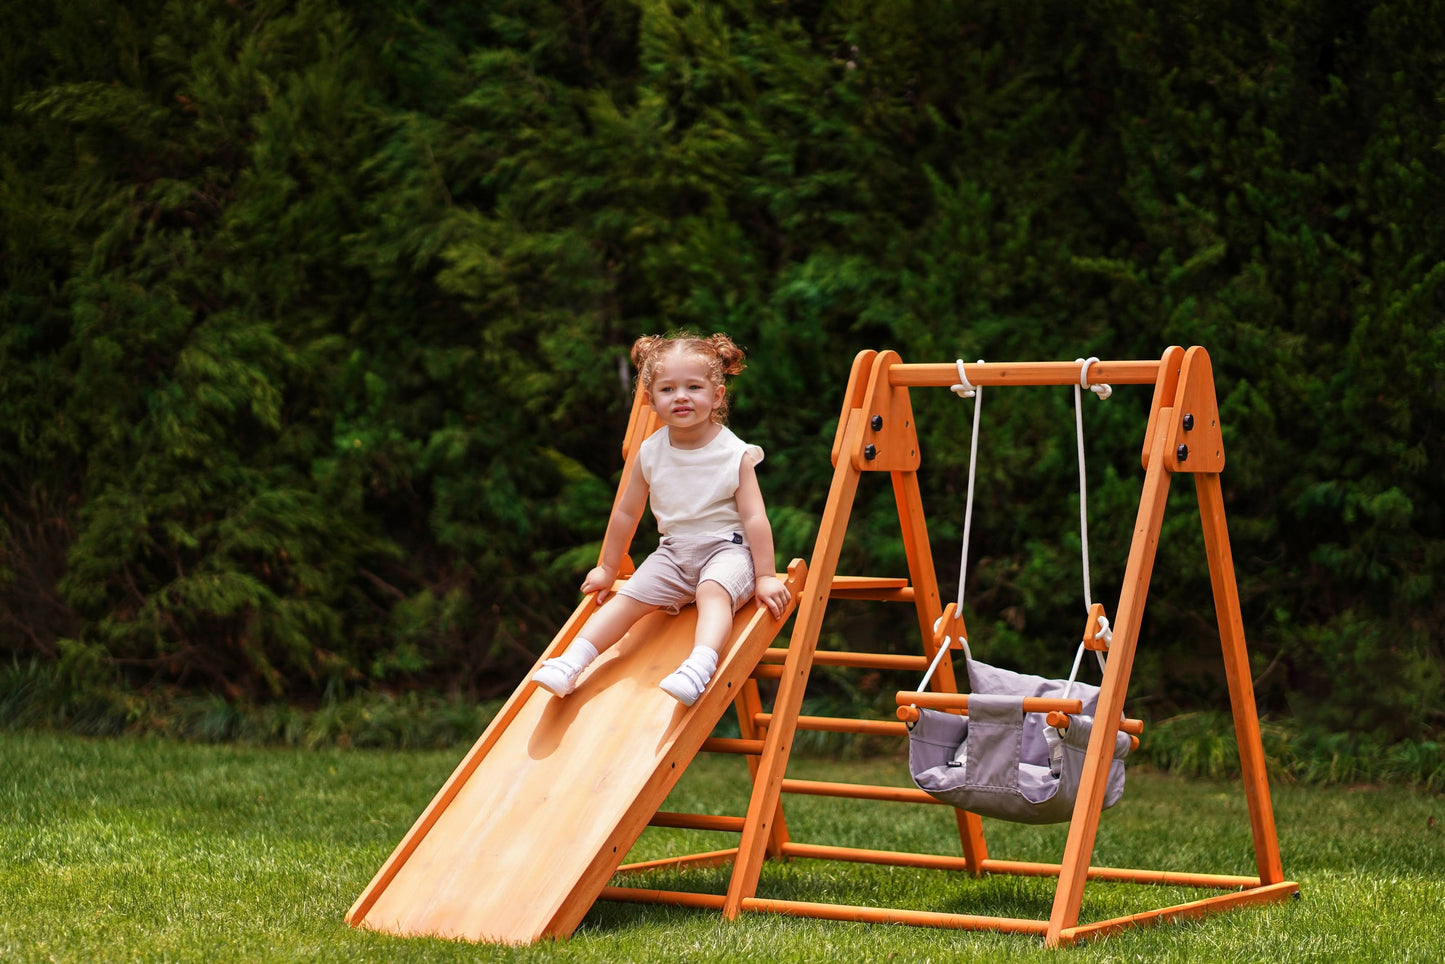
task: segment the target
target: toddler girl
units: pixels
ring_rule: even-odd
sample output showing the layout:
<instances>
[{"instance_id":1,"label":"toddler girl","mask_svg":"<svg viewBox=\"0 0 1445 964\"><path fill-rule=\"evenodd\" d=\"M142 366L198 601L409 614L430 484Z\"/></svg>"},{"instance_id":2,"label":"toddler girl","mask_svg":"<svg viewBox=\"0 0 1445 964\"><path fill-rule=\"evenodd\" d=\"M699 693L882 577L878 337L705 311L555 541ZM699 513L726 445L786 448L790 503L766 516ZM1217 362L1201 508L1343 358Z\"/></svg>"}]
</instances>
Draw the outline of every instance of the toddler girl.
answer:
<instances>
[{"instance_id":1,"label":"toddler girl","mask_svg":"<svg viewBox=\"0 0 1445 964\"><path fill-rule=\"evenodd\" d=\"M724 334L707 338L646 336L635 341L631 353L643 389L663 426L641 444L636 465L608 522L605 555L581 584L583 593L596 591L601 606L562 655L544 662L532 679L558 697L571 693L586 666L620 639L639 618L659 608L675 615L686 603L697 603L697 624L693 650L676 671L661 681L660 687L686 706L695 703L716 669L736 611L750 596L780 618L789 600L789 592L776 575L773 539L754 469L764 456L760 447L744 443L723 424L728 407L724 379L743 370L743 352ZM630 537L648 501L662 537L659 546L614 595L611 591Z\"/></svg>"}]
</instances>

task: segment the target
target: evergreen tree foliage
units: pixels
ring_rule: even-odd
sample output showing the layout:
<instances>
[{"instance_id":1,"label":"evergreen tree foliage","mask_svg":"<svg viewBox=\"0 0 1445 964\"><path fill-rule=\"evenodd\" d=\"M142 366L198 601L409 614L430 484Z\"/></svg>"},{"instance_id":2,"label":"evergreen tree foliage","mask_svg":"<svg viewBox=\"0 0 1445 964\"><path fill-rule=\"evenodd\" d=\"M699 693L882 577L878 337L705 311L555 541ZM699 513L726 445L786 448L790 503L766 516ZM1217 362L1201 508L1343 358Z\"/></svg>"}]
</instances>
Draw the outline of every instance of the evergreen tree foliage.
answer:
<instances>
[{"instance_id":1,"label":"evergreen tree foliage","mask_svg":"<svg viewBox=\"0 0 1445 964\"><path fill-rule=\"evenodd\" d=\"M606 523L631 389L625 351L637 334L679 328L728 331L753 354L735 388L734 425L769 452L762 473L781 556L807 555L829 480L828 445L851 359L859 349L893 347L908 361L1158 357L1168 344L1205 344L1213 357L1225 432L1227 505L1262 706L1313 726L1390 740L1440 737L1445 653L1442 397L1445 163L1445 20L1431 3L1310 0L1287 4L914 0L898 3L663 0L552 2L90 0L8 5L0 15L0 600L0 650L94 674L249 698L306 699L364 686L507 692L569 608ZM1063 672L1082 614L1070 392L989 392L984 418L967 615L982 652L1032 672ZM1171 500L1132 690L1139 713L1217 706L1223 690L1193 494L1181 483ZM1115 598L1137 504L1147 392L1120 389L1107 403L1086 397L1094 598ZM936 563L950 595L962 522L969 407L944 392L915 394ZM903 571L891 490L868 480L844 554L849 571ZM912 648L906 628L840 608L827 631Z\"/></svg>"}]
</instances>

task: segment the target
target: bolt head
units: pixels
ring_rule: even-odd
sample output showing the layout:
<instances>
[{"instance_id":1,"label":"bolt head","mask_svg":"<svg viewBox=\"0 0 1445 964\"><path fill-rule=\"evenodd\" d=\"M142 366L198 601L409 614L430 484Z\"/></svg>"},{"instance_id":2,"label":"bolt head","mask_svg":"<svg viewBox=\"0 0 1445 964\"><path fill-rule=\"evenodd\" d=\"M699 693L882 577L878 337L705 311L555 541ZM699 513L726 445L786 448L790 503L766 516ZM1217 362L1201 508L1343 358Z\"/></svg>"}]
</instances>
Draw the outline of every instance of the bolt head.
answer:
<instances>
[{"instance_id":1,"label":"bolt head","mask_svg":"<svg viewBox=\"0 0 1445 964\"><path fill-rule=\"evenodd\" d=\"M1182 423L1185 431L1192 430L1194 426L1194 417L1191 412L1183 415Z\"/></svg>"},{"instance_id":2,"label":"bolt head","mask_svg":"<svg viewBox=\"0 0 1445 964\"><path fill-rule=\"evenodd\" d=\"M875 445L869 443L864 450L864 456L866 460L871 461L877 458L877 449Z\"/></svg>"},{"instance_id":3,"label":"bolt head","mask_svg":"<svg viewBox=\"0 0 1445 964\"><path fill-rule=\"evenodd\" d=\"M1181 463L1186 461L1189 453L1188 446L1184 444L1180 444L1176 450L1176 459Z\"/></svg>"},{"instance_id":4,"label":"bolt head","mask_svg":"<svg viewBox=\"0 0 1445 964\"><path fill-rule=\"evenodd\" d=\"M875 414L871 419L871 426L874 431L881 430L884 424L882 416Z\"/></svg>"}]
</instances>

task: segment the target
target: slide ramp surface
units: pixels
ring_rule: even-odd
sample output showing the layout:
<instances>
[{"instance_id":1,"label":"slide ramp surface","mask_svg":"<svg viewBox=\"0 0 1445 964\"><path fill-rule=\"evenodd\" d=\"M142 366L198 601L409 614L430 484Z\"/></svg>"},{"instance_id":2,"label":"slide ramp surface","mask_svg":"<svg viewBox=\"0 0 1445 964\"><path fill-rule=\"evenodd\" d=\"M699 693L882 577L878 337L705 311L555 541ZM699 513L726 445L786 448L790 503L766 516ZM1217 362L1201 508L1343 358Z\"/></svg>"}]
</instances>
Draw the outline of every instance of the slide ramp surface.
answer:
<instances>
[{"instance_id":1,"label":"slide ramp surface","mask_svg":"<svg viewBox=\"0 0 1445 964\"><path fill-rule=\"evenodd\" d=\"M692 708L682 706L657 686L691 651L695 620L693 606L676 616L649 614L584 673L574 694L560 700L526 680L512 697L389 858L346 917L350 924L403 935L426 935L509 944L571 934L752 671L792 610L778 620L749 602L735 615L730 645L712 683ZM589 599L580 607L547 652L561 651L594 607ZM805 566L797 560L787 577L794 606L804 583Z\"/></svg>"}]
</instances>

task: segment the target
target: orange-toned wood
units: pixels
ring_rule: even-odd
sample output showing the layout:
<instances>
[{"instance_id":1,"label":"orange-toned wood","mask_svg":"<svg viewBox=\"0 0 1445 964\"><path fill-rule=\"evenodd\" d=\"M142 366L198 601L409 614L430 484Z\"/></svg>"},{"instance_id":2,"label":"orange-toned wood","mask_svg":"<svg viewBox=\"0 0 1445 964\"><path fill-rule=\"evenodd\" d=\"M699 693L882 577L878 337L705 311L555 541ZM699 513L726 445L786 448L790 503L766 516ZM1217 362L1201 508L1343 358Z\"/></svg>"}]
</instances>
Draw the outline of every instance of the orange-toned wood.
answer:
<instances>
[{"instance_id":1,"label":"orange-toned wood","mask_svg":"<svg viewBox=\"0 0 1445 964\"><path fill-rule=\"evenodd\" d=\"M1066 714L1056 711L1051 711L1046 716L1046 721L1049 725L1061 730L1068 729L1070 722L1070 717ZM1127 718L1120 721L1118 729L1123 732L1136 736L1143 733L1143 721L1138 719L1131 719Z\"/></svg>"},{"instance_id":2,"label":"orange-toned wood","mask_svg":"<svg viewBox=\"0 0 1445 964\"><path fill-rule=\"evenodd\" d=\"M676 869L686 867L713 867L732 863L736 856L737 848L727 848L722 850L623 864L618 867L617 873L640 872L667 868ZM608 888L603 889L604 896ZM604 899L601 894L598 899Z\"/></svg>"},{"instance_id":3,"label":"orange-toned wood","mask_svg":"<svg viewBox=\"0 0 1445 964\"><path fill-rule=\"evenodd\" d=\"M1071 362L1027 362L981 363L965 363L965 371L970 382L977 386L1038 386L1079 384L1080 364ZM901 363L891 366L889 373L890 384L900 387L950 387L958 382L956 364L952 362L939 363ZM1150 384L1155 382L1160 362L1150 360L1136 361L1102 361L1093 363L1089 369L1089 384Z\"/></svg>"},{"instance_id":4,"label":"orange-toned wood","mask_svg":"<svg viewBox=\"0 0 1445 964\"><path fill-rule=\"evenodd\" d=\"M716 815L659 811L649 820L648 826L663 828L688 829L740 833L743 828L744 818L736 816Z\"/></svg>"},{"instance_id":5,"label":"orange-toned wood","mask_svg":"<svg viewBox=\"0 0 1445 964\"><path fill-rule=\"evenodd\" d=\"M1086 625L1082 639L1082 643L1087 650L1107 652L1108 644L1106 640L1100 633L1100 619L1106 617L1105 609L1102 603L1095 602L1091 605L1086 620Z\"/></svg>"},{"instance_id":6,"label":"orange-toned wood","mask_svg":"<svg viewBox=\"0 0 1445 964\"><path fill-rule=\"evenodd\" d=\"M792 779L785 779L782 784L782 791L789 794L872 800L876 801L933 804L942 804L938 799L917 788L886 786Z\"/></svg>"},{"instance_id":7,"label":"orange-toned wood","mask_svg":"<svg viewBox=\"0 0 1445 964\"><path fill-rule=\"evenodd\" d=\"M832 466L837 466L847 432L849 414L862 407L874 361L879 352L872 350L863 350L856 355L850 371L849 380L845 390L843 403L830 454Z\"/></svg>"},{"instance_id":8,"label":"orange-toned wood","mask_svg":"<svg viewBox=\"0 0 1445 964\"><path fill-rule=\"evenodd\" d=\"M883 350L875 359L861 412L864 424L861 447L850 453L856 468L862 471L914 472L920 465L919 446L910 399L907 388L890 386L887 371L899 361L897 352Z\"/></svg>"},{"instance_id":9,"label":"orange-toned wood","mask_svg":"<svg viewBox=\"0 0 1445 964\"><path fill-rule=\"evenodd\" d=\"M947 638L951 649L962 650L967 636L967 630L965 622L961 615L957 611L956 602L949 602L944 607L941 620L933 634L933 644L932 653L936 655L938 647L944 646L944 639Z\"/></svg>"},{"instance_id":10,"label":"orange-toned wood","mask_svg":"<svg viewBox=\"0 0 1445 964\"><path fill-rule=\"evenodd\" d=\"M725 898L721 895L612 886L602 888L599 899L621 902L635 902L664 904L705 909L719 909L723 906Z\"/></svg>"},{"instance_id":11,"label":"orange-toned wood","mask_svg":"<svg viewBox=\"0 0 1445 964\"><path fill-rule=\"evenodd\" d=\"M448 799L431 807L404 842L408 851L388 863L388 880L367 892L348 919L355 925L400 934L424 934L507 943L532 942L544 936L566 936L574 929L736 693L783 623L757 607L745 607L735 618L732 642L712 683L693 707L684 708L656 686L693 647L693 608L673 618L657 612L645 618L591 666L572 695L559 700L527 683L520 688L512 717L485 737L490 745L468 759L448 783ZM801 589L806 566L797 561L788 574L795 596Z\"/></svg>"},{"instance_id":12,"label":"orange-toned wood","mask_svg":"<svg viewBox=\"0 0 1445 964\"><path fill-rule=\"evenodd\" d=\"M1176 397L1179 378L1185 354L1184 349L1178 346L1170 346L1163 354L1158 366L1150 412L1143 439L1141 455L1141 466L1148 471L1150 452L1156 436L1159 423L1159 411L1165 407L1172 407ZM1091 366L1092 372L1097 366Z\"/></svg>"},{"instance_id":13,"label":"orange-toned wood","mask_svg":"<svg viewBox=\"0 0 1445 964\"><path fill-rule=\"evenodd\" d=\"M896 703L900 706L912 706L935 709L967 711L970 697L966 694L957 694L911 691L898 691L895 696ZM1046 713L1052 711L1067 713L1082 713L1083 705L1081 700L1038 697L1027 697L1022 700L1022 711L1029 713Z\"/></svg>"},{"instance_id":14,"label":"orange-toned wood","mask_svg":"<svg viewBox=\"0 0 1445 964\"><path fill-rule=\"evenodd\" d=\"M743 755L756 757L761 753L763 744L761 739L750 739L711 737L702 744L701 751L706 752Z\"/></svg>"},{"instance_id":15,"label":"orange-toned wood","mask_svg":"<svg viewBox=\"0 0 1445 964\"><path fill-rule=\"evenodd\" d=\"M1284 882L1245 890L1239 893L1225 894L1188 903L1067 929L1059 935L1058 945L1068 945L1086 939L1106 936L1142 924L1174 920L1193 919L1243 906L1281 902L1295 897L1300 892L1296 883Z\"/></svg>"},{"instance_id":16,"label":"orange-toned wood","mask_svg":"<svg viewBox=\"0 0 1445 964\"><path fill-rule=\"evenodd\" d=\"M1299 889L1282 874L1219 484L1223 453L1212 374L1205 351L1174 346L1157 362L1096 362L1090 368L1091 383L1155 385L1142 460L1146 473L1114 634L1076 808L1059 865L988 859L978 816L956 810L964 856L922 855L797 843L788 839L781 804L783 792L890 801L938 803L916 788L865 786L786 778L792 742L799 728L868 733L903 733L901 723L799 716L804 689L813 664L917 671L925 668L945 637L964 638L967 630L949 606L941 611L916 474L919 452L908 388L951 385L958 379L954 364L904 365L893 352L861 352L855 359L833 445L834 474L809 571L797 598L797 618L788 650L759 651L755 676L781 680L772 713L763 712L756 683L744 676L735 681L741 738L699 740L696 746L745 754L755 777L745 818L654 813L661 798L640 794L627 822L743 832L739 848L627 866L658 867L734 861L727 896L601 887L601 877L594 891L607 899L652 901L721 909L728 918L748 910L831 918L1042 934L1050 947L1149 921L1196 915L1243 904L1282 899ZM1090 863L1113 740L1119 730L1135 735L1143 724L1120 719L1172 472L1195 474L1258 862L1259 877L1092 867ZM1049 921L1036 921L760 899L755 894L763 853L774 856L859 861L987 873L1057 876L1058 884ZM909 580L835 575L862 471L890 471L909 567ZM925 656L815 651L823 615L830 597L909 601L915 604ZM1077 919L1086 880L1224 888L1244 892L1080 926ZM969 380L978 385L1076 385L1077 363L969 364ZM966 707L967 696L958 695L950 661L933 676L931 693L899 693L900 715L936 701ZM635 410L626 453L655 426ZM1079 711L1078 701L1042 701L1025 709ZM549 652L571 641L566 626ZM1090 609L1090 636L1103 606ZM574 900L579 920L590 900ZM1180 444L1191 447L1186 459L1177 458Z\"/></svg>"},{"instance_id":17,"label":"orange-toned wood","mask_svg":"<svg viewBox=\"0 0 1445 964\"><path fill-rule=\"evenodd\" d=\"M844 651L814 651L813 665L923 672L928 667L928 657L886 653L868 653ZM764 654L763 664L780 664L786 661L787 649L773 648Z\"/></svg>"},{"instance_id":18,"label":"orange-toned wood","mask_svg":"<svg viewBox=\"0 0 1445 964\"><path fill-rule=\"evenodd\" d=\"M1217 401L1209 356L1203 347L1195 346L1186 351L1180 374L1178 397L1174 405L1174 416L1166 451L1171 471L1177 473L1222 472L1225 460Z\"/></svg>"},{"instance_id":19,"label":"orange-toned wood","mask_svg":"<svg viewBox=\"0 0 1445 964\"><path fill-rule=\"evenodd\" d=\"M890 721L885 721L835 717L798 716L795 723L796 729L805 731L851 733L871 735L906 736L906 729L901 724ZM766 727L772 719L772 714L760 713L755 717L759 725Z\"/></svg>"},{"instance_id":20,"label":"orange-toned wood","mask_svg":"<svg viewBox=\"0 0 1445 964\"><path fill-rule=\"evenodd\" d=\"M1163 451L1169 434L1171 408L1159 409L1154 439L1124 577L1110 656L1105 668L1073 814L1061 863L1062 869L1050 917L1046 944L1056 947L1062 931L1077 924L1082 895L1098 827L1118 723L1123 714L1123 706L1153 565L1170 481Z\"/></svg>"},{"instance_id":21,"label":"orange-toned wood","mask_svg":"<svg viewBox=\"0 0 1445 964\"><path fill-rule=\"evenodd\" d=\"M934 628L943 614L923 508L917 472L896 472L891 475L910 578L915 589L915 607L919 634L925 658L931 662L939 644ZM931 689L940 692L954 693L958 690L951 661L945 659L938 667L931 681ZM961 629L963 622L955 617L946 622Z\"/></svg>"},{"instance_id":22,"label":"orange-toned wood","mask_svg":"<svg viewBox=\"0 0 1445 964\"><path fill-rule=\"evenodd\" d=\"M762 744L766 735L766 727L756 721L763 707L755 676L745 682L739 695L734 704L741 737L748 740L757 740ZM789 838L786 820L780 803L775 812L768 835L765 851L768 857L776 858L781 856L781 847ZM750 777L756 783L760 766L762 749L755 755L748 755L747 760ZM755 666L754 674L760 668Z\"/></svg>"},{"instance_id":23,"label":"orange-toned wood","mask_svg":"<svg viewBox=\"0 0 1445 964\"><path fill-rule=\"evenodd\" d=\"M1195 480L1228 685L1259 876L1267 884L1281 883L1284 878L1253 688L1219 475L1208 473L1195 475Z\"/></svg>"},{"instance_id":24,"label":"orange-toned wood","mask_svg":"<svg viewBox=\"0 0 1445 964\"><path fill-rule=\"evenodd\" d=\"M899 578L847 576L839 576L835 578L832 590L832 598L904 602L914 601L915 594L907 579Z\"/></svg>"},{"instance_id":25,"label":"orange-toned wood","mask_svg":"<svg viewBox=\"0 0 1445 964\"><path fill-rule=\"evenodd\" d=\"M572 615L526 676L527 682L518 688L507 701L378 871L344 917L349 924L356 925L364 919L379 896L393 880L401 866L405 863L504 733L533 694L536 685L530 683L531 676L544 660L565 650L587 619L596 608L595 596L589 594L579 604Z\"/></svg>"},{"instance_id":26,"label":"orange-toned wood","mask_svg":"<svg viewBox=\"0 0 1445 964\"><path fill-rule=\"evenodd\" d=\"M744 910L854 922L896 924L966 930L985 930L1020 933L1041 934L1045 928L1044 922L1034 920L845 905L838 905L786 900L750 898L743 902Z\"/></svg>"},{"instance_id":27,"label":"orange-toned wood","mask_svg":"<svg viewBox=\"0 0 1445 964\"><path fill-rule=\"evenodd\" d=\"M875 850L791 842L784 849L786 857L882 864L896 866L958 871L970 870L965 859L959 856ZM1247 876L1099 867L1089 867L1089 880L1154 885L1238 890L1260 886L1259 878ZM1020 876L1058 877L1060 864L989 859L983 863L983 872L991 874L1008 874Z\"/></svg>"}]
</instances>

